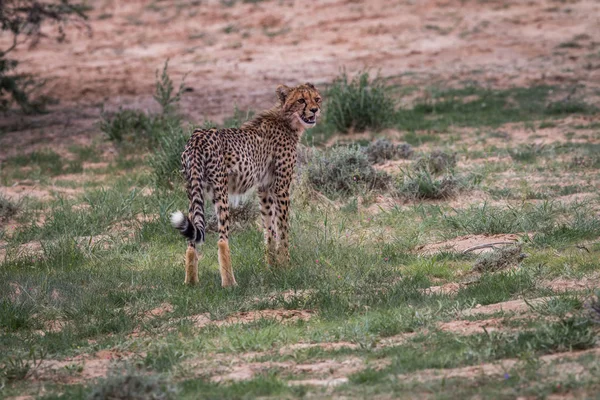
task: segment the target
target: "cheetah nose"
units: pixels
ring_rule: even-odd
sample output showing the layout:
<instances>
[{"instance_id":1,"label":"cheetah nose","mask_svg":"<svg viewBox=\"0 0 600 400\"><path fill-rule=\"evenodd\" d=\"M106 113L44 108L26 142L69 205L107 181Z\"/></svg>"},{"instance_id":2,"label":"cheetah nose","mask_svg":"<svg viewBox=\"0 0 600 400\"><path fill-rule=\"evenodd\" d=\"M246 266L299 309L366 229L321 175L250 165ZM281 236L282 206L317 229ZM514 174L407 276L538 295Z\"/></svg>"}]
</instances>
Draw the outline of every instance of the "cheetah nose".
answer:
<instances>
[{"instance_id":1,"label":"cheetah nose","mask_svg":"<svg viewBox=\"0 0 600 400\"><path fill-rule=\"evenodd\" d=\"M315 113L319 110L318 109L317 107L313 107L315 108L311 108L310 111L314 113Z\"/></svg>"}]
</instances>

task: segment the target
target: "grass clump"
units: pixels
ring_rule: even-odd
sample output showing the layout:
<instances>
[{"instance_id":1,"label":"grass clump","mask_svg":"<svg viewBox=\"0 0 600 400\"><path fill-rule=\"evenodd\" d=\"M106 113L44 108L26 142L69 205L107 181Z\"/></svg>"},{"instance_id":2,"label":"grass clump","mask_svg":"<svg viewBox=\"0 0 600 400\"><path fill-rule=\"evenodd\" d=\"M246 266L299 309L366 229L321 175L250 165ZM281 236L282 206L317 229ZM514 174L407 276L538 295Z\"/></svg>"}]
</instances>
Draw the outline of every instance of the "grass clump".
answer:
<instances>
[{"instance_id":1,"label":"grass clump","mask_svg":"<svg viewBox=\"0 0 600 400\"><path fill-rule=\"evenodd\" d=\"M522 251L521 245L516 244L503 247L504 248L495 249L491 252L484 253L478 257L474 264L473 271L480 272L493 272L505 269L511 266L516 265L523 260L527 256Z\"/></svg>"},{"instance_id":2,"label":"grass clump","mask_svg":"<svg viewBox=\"0 0 600 400\"><path fill-rule=\"evenodd\" d=\"M393 101L384 82L379 78L371 79L366 71L350 79L345 72L335 79L326 93L326 101L325 124L333 126L339 132L346 133L352 130L359 132L369 129L378 130L390 126L393 122L395 111Z\"/></svg>"},{"instance_id":3,"label":"grass clump","mask_svg":"<svg viewBox=\"0 0 600 400\"><path fill-rule=\"evenodd\" d=\"M403 143L395 145L386 139L379 139L369 144L365 151L371 163L378 164L387 160L398 159L408 159L413 155L414 151L411 145L407 143Z\"/></svg>"},{"instance_id":4,"label":"grass clump","mask_svg":"<svg viewBox=\"0 0 600 400\"><path fill-rule=\"evenodd\" d=\"M306 170L308 180L314 188L328 196L336 197L355 194L362 190L382 189L386 187L389 180L389 175L374 169L365 153L357 146L339 146L324 151L314 150L311 155Z\"/></svg>"},{"instance_id":5,"label":"grass clump","mask_svg":"<svg viewBox=\"0 0 600 400\"><path fill-rule=\"evenodd\" d=\"M0 383L8 382L12 382L24 380L31 376L40 366L45 357L45 353L42 351L31 347L26 357L21 354L13 356L9 356L3 359L0 363Z\"/></svg>"},{"instance_id":6,"label":"grass clump","mask_svg":"<svg viewBox=\"0 0 600 400\"><path fill-rule=\"evenodd\" d=\"M124 375L116 375L108 378L100 382L93 390L88 397L88 400L102 400L106 399L123 400L149 399L154 400L167 400L176 398L176 393L173 387L159 379L158 377L143 375L135 373L127 373Z\"/></svg>"}]
</instances>

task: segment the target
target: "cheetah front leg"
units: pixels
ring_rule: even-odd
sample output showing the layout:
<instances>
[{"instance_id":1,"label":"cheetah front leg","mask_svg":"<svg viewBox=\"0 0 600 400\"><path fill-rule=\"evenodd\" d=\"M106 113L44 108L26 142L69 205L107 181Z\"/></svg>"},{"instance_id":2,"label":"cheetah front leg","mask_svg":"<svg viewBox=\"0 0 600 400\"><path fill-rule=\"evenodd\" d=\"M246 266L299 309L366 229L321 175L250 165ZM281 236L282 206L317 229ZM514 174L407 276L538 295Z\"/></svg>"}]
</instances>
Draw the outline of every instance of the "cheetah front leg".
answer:
<instances>
[{"instance_id":1,"label":"cheetah front leg","mask_svg":"<svg viewBox=\"0 0 600 400\"><path fill-rule=\"evenodd\" d=\"M274 198L268 189L259 189L258 194L259 193L261 214L263 223L265 246L265 254L267 265L274 265L276 252L275 231L275 227L273 223L273 218L276 207L274 203Z\"/></svg>"},{"instance_id":2,"label":"cheetah front leg","mask_svg":"<svg viewBox=\"0 0 600 400\"><path fill-rule=\"evenodd\" d=\"M228 203L227 184L222 187L215 188L213 199L215 209L215 213L218 218L218 228L219 232L218 249L218 258L222 283L222 287L228 287L237 285L232 268L230 250L228 243L229 225L229 208Z\"/></svg>"},{"instance_id":3,"label":"cheetah front leg","mask_svg":"<svg viewBox=\"0 0 600 400\"><path fill-rule=\"evenodd\" d=\"M276 209L277 235L278 244L277 247L277 263L283 265L288 264L290 260L289 249L289 223L288 218L290 201L289 196L289 183L283 184L281 190L277 193L275 201Z\"/></svg>"}]
</instances>

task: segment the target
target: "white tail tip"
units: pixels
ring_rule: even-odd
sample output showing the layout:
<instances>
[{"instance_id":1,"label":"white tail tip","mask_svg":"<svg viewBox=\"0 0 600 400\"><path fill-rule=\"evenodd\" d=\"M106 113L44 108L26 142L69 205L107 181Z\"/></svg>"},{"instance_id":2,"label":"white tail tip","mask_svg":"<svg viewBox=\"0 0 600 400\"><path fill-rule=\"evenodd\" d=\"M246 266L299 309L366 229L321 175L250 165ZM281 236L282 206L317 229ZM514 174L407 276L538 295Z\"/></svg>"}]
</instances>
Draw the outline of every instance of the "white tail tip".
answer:
<instances>
[{"instance_id":1,"label":"white tail tip","mask_svg":"<svg viewBox=\"0 0 600 400\"><path fill-rule=\"evenodd\" d=\"M179 211L177 211L171 214L171 223L173 227L177 228L181 226L185 219L185 217L183 213Z\"/></svg>"}]
</instances>

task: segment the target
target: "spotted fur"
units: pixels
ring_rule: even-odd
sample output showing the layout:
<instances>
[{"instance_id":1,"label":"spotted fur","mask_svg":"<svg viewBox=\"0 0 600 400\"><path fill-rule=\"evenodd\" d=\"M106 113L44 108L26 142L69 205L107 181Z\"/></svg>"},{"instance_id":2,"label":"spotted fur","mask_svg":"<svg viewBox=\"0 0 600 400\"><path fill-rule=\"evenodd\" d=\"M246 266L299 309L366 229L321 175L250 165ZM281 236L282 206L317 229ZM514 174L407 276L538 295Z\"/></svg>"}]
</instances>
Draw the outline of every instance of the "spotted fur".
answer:
<instances>
[{"instance_id":1,"label":"spotted fur","mask_svg":"<svg viewBox=\"0 0 600 400\"><path fill-rule=\"evenodd\" d=\"M211 194L218 221L219 238L218 245L218 256L223 287L236 284L231 264L228 242L229 234L229 196L240 195L254 187L258 188L268 264L279 264L289 262L288 225L288 216L290 204L289 192L297 157L297 145L304 130L315 125L321 109L321 97L317 89L310 83L291 88L283 85L277 87L278 104L236 129L201 129L195 130L182 155L182 171L185 178L189 205L188 215L174 213L171 223L189 240L186 255L186 283L193 284L198 282L196 245L203 242L205 238L204 194Z\"/></svg>"}]
</instances>

